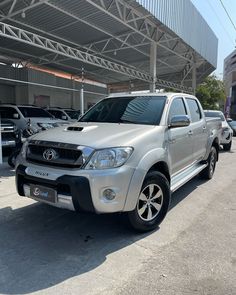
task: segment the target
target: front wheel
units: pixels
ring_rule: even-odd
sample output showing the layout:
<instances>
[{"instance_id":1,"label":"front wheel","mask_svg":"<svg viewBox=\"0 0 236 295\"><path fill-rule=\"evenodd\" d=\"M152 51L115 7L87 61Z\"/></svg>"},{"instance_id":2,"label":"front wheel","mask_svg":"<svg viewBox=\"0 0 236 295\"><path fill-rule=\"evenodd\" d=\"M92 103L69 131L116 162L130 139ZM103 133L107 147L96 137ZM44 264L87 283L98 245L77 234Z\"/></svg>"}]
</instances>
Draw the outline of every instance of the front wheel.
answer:
<instances>
[{"instance_id":1,"label":"front wheel","mask_svg":"<svg viewBox=\"0 0 236 295\"><path fill-rule=\"evenodd\" d=\"M154 230L163 220L165 216L168 211L170 200L170 190L168 181L164 175L158 172L149 172L146 176L143 183L138 199L136 207L133 211L127 213L129 222L132 227L136 230L144 232Z\"/></svg>"},{"instance_id":2,"label":"front wheel","mask_svg":"<svg viewBox=\"0 0 236 295\"><path fill-rule=\"evenodd\" d=\"M207 162L208 165L207 166L200 174L200 177L204 179L211 179L213 176L215 169L217 158L217 152L215 147L213 146L212 145L211 149Z\"/></svg>"}]
</instances>

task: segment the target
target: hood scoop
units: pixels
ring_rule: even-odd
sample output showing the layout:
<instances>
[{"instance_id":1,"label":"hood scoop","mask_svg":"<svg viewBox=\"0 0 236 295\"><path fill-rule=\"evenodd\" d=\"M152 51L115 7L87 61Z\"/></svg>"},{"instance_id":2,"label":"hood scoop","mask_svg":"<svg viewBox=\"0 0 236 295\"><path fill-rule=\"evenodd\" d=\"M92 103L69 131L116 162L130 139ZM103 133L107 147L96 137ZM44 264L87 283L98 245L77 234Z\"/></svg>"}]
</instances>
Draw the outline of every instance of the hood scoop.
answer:
<instances>
[{"instance_id":1,"label":"hood scoop","mask_svg":"<svg viewBox=\"0 0 236 295\"><path fill-rule=\"evenodd\" d=\"M79 131L79 132L83 130L85 128L81 127L73 126L69 126L68 128L67 126L67 131Z\"/></svg>"}]
</instances>

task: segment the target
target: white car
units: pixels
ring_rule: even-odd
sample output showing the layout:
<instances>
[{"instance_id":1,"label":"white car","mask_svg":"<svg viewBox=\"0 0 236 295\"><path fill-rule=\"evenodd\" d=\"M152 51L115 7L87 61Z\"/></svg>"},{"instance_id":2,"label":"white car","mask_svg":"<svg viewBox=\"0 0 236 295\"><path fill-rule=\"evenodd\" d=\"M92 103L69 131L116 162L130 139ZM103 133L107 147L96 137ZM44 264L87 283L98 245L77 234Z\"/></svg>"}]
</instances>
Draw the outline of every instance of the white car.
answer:
<instances>
[{"instance_id":1,"label":"white car","mask_svg":"<svg viewBox=\"0 0 236 295\"><path fill-rule=\"evenodd\" d=\"M229 151L231 149L233 132L231 128L225 118L224 114L220 111L209 110L205 110L204 112L206 117L218 117L221 119L222 123L222 131L221 136L220 143L225 151Z\"/></svg>"},{"instance_id":2,"label":"white car","mask_svg":"<svg viewBox=\"0 0 236 295\"><path fill-rule=\"evenodd\" d=\"M36 132L64 125L69 123L62 120L56 119L48 112L43 109L42 108L30 105L22 105L4 104L0 104L0 115L3 119L7 119L15 124L17 128L22 130L26 129L30 122L30 124L32 129Z\"/></svg>"},{"instance_id":3,"label":"white car","mask_svg":"<svg viewBox=\"0 0 236 295\"><path fill-rule=\"evenodd\" d=\"M78 120L80 116L80 111L78 111L73 109L65 108L53 107L51 108L50 106L50 108L46 110L55 117L55 118L63 120L66 120L70 122L74 122L78 121Z\"/></svg>"}]
</instances>

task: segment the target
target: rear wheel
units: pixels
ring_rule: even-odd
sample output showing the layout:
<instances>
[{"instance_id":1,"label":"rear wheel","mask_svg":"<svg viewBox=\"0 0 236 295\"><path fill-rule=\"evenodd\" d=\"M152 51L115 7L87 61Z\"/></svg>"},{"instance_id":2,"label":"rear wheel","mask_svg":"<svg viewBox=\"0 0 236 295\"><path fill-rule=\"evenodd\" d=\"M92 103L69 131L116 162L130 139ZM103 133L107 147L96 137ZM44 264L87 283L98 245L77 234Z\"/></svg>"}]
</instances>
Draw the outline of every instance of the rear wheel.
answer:
<instances>
[{"instance_id":1,"label":"rear wheel","mask_svg":"<svg viewBox=\"0 0 236 295\"><path fill-rule=\"evenodd\" d=\"M224 151L230 151L231 149L232 143L232 139L228 144L224 144L223 147Z\"/></svg>"},{"instance_id":2,"label":"rear wheel","mask_svg":"<svg viewBox=\"0 0 236 295\"><path fill-rule=\"evenodd\" d=\"M211 149L207 162L208 164L206 168L200 173L200 177L206 179L211 179L213 176L215 169L217 158L217 152L215 147L213 146L212 145Z\"/></svg>"},{"instance_id":3,"label":"rear wheel","mask_svg":"<svg viewBox=\"0 0 236 295\"><path fill-rule=\"evenodd\" d=\"M134 229L143 232L152 230L158 227L158 226L163 220L165 216L168 211L170 200L170 190L168 181L164 175L158 172L149 172L145 178L138 199L137 204L134 210L127 213L129 222Z\"/></svg>"}]
</instances>

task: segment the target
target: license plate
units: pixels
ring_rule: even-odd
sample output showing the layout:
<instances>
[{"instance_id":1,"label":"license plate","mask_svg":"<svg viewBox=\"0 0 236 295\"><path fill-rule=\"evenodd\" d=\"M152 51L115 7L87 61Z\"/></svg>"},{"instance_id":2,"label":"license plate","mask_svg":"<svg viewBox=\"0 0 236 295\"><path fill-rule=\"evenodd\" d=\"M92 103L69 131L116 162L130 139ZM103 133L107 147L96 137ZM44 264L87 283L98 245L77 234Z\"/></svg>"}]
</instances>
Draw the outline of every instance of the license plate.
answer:
<instances>
[{"instance_id":1,"label":"license plate","mask_svg":"<svg viewBox=\"0 0 236 295\"><path fill-rule=\"evenodd\" d=\"M42 186L38 185L30 185L30 194L31 196L40 200L46 201L51 203L55 203L56 201L57 194L56 190Z\"/></svg>"}]
</instances>

